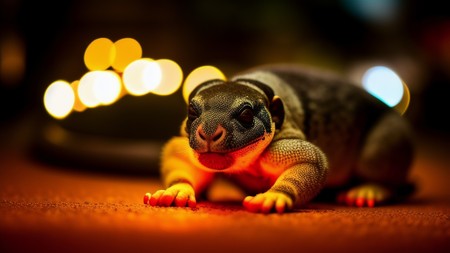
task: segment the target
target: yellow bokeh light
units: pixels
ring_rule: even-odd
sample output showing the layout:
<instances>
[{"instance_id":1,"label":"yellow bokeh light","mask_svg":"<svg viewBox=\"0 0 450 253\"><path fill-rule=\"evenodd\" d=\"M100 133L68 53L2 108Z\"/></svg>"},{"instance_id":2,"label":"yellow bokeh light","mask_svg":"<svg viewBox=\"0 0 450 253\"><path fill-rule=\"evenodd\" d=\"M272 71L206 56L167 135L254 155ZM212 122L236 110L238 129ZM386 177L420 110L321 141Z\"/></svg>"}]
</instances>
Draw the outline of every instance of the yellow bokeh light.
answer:
<instances>
[{"instance_id":1,"label":"yellow bokeh light","mask_svg":"<svg viewBox=\"0 0 450 253\"><path fill-rule=\"evenodd\" d=\"M206 81L215 79L226 80L226 78L224 74L217 68L213 66L207 65L206 66L202 66L195 69L187 76L185 81L183 85L183 89L182 91L183 97L185 100L187 104L189 96L189 95L197 86Z\"/></svg>"},{"instance_id":2,"label":"yellow bokeh light","mask_svg":"<svg viewBox=\"0 0 450 253\"><path fill-rule=\"evenodd\" d=\"M52 83L46 90L44 96L44 105L48 113L55 118L62 119L69 115L73 108L75 100L75 96L74 92L72 88L68 82L61 80L59 80Z\"/></svg>"},{"instance_id":3,"label":"yellow bokeh light","mask_svg":"<svg viewBox=\"0 0 450 253\"><path fill-rule=\"evenodd\" d=\"M394 106L394 109L398 111L400 114L404 114L406 111L409 105L410 101L410 94L408 86L403 82L402 81L404 91L403 94L402 98L398 104Z\"/></svg>"},{"instance_id":4,"label":"yellow bokeh light","mask_svg":"<svg viewBox=\"0 0 450 253\"><path fill-rule=\"evenodd\" d=\"M76 94L75 94L75 100L73 108L74 111L80 112L84 111L87 107L82 103L78 95ZM70 84L75 93L78 93L77 92L78 90L79 80L75 80L77 81L74 81Z\"/></svg>"},{"instance_id":5,"label":"yellow bokeh light","mask_svg":"<svg viewBox=\"0 0 450 253\"><path fill-rule=\"evenodd\" d=\"M134 61L128 65L125 69L122 77L124 85L127 91L132 95L139 96L144 95L148 93L153 89L158 86L161 80L161 69L157 63L153 60L149 58L144 58Z\"/></svg>"},{"instance_id":6,"label":"yellow bokeh light","mask_svg":"<svg viewBox=\"0 0 450 253\"><path fill-rule=\"evenodd\" d=\"M181 67L175 62L171 60L167 59L160 59L156 61L159 65L162 73L162 78L159 85L152 90L152 93L163 96L172 94L177 91L180 87L182 83L183 77L183 73Z\"/></svg>"},{"instance_id":7,"label":"yellow bokeh light","mask_svg":"<svg viewBox=\"0 0 450 253\"><path fill-rule=\"evenodd\" d=\"M110 40L106 38L98 38L90 43L86 49L84 56L84 61L87 68L92 71L97 70L105 70L111 66L112 62L115 57L115 52L114 43Z\"/></svg>"},{"instance_id":8,"label":"yellow bokeh light","mask_svg":"<svg viewBox=\"0 0 450 253\"><path fill-rule=\"evenodd\" d=\"M107 38L98 38L91 42L85 50L84 59L85 64L89 71L78 80L70 84L64 81L57 81L49 87L43 99L47 110L54 118L64 118L73 110L80 112L100 105L110 105L127 94L139 96L152 92L157 95L166 96L174 93L181 87L183 79L183 72L180 66L174 61L167 59L154 60L150 58L142 58L142 47L135 39L129 38L120 39L114 43ZM203 82L214 79L226 80L225 75L217 68L209 65L196 68L187 77L184 83L182 92L186 102L190 92ZM63 93L65 104L56 98L56 89ZM112 66L112 70L106 70Z\"/></svg>"},{"instance_id":9,"label":"yellow bokeh light","mask_svg":"<svg viewBox=\"0 0 450 253\"><path fill-rule=\"evenodd\" d=\"M122 73L129 64L134 61L142 57L142 50L141 46L137 40L130 38L124 38L119 40L114 43L115 49L115 57L112 62L111 66L118 72Z\"/></svg>"}]
</instances>

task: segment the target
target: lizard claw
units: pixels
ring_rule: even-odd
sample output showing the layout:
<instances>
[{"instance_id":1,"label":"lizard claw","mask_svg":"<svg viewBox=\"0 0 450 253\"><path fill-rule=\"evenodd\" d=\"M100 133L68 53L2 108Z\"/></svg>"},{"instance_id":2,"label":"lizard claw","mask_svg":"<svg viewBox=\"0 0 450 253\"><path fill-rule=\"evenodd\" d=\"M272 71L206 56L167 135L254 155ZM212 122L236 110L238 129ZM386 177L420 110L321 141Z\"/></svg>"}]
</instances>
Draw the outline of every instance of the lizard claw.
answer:
<instances>
[{"instance_id":1,"label":"lizard claw","mask_svg":"<svg viewBox=\"0 0 450 253\"><path fill-rule=\"evenodd\" d=\"M149 201L151 197L151 194L150 193L146 193L143 198L144 205L145 204L149 204Z\"/></svg>"},{"instance_id":2,"label":"lizard claw","mask_svg":"<svg viewBox=\"0 0 450 253\"><path fill-rule=\"evenodd\" d=\"M196 200L194 191L191 185L184 183L180 183L171 186L165 190L157 190L154 194L146 193L144 196L144 204L147 204L151 206L160 206L167 207L172 206L181 207L185 207L187 206L192 208L196 206Z\"/></svg>"},{"instance_id":3,"label":"lizard claw","mask_svg":"<svg viewBox=\"0 0 450 253\"><path fill-rule=\"evenodd\" d=\"M248 196L244 199L243 204L246 209L251 212L259 213L268 213L272 212L283 213L292 209L293 207L293 202L291 198L284 193L276 192L264 192L266 193L261 193L254 196Z\"/></svg>"},{"instance_id":4,"label":"lizard claw","mask_svg":"<svg viewBox=\"0 0 450 253\"><path fill-rule=\"evenodd\" d=\"M337 200L338 203L345 204L349 206L364 207L373 207L382 203L389 199L391 195L388 189L379 185L373 184L365 184L351 189L345 192L339 193Z\"/></svg>"}]
</instances>

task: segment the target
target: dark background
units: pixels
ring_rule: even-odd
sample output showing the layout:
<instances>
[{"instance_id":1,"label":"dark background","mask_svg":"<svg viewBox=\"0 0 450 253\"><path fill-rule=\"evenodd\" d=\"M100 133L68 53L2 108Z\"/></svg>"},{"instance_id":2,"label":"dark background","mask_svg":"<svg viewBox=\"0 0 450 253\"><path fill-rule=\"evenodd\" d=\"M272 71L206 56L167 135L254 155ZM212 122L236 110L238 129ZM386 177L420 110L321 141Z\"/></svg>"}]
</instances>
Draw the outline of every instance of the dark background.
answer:
<instances>
[{"instance_id":1,"label":"dark background","mask_svg":"<svg viewBox=\"0 0 450 253\"><path fill-rule=\"evenodd\" d=\"M0 11L0 46L0 63L8 62L3 46L12 40L19 50L17 67L0 73L0 140L3 148L19 148L33 146L41 141L41 131L47 124L56 124L72 132L104 137L137 140L162 141L177 133L185 111L181 92L165 97L150 95L139 97L126 96L112 106L92 109L79 113L75 112L62 121L55 120L46 113L42 101L45 90L49 84L58 79L64 79L71 82L80 78L87 70L83 62L84 51L89 43L96 38L106 37L114 41L127 37L135 38L142 45L144 57L173 59L182 67L185 76L196 67L207 64L215 65L227 75L261 64L283 62L293 62L337 72L350 79L359 81L364 71L373 65L385 65L397 72L409 87L411 92L411 104L404 117L411 121L420 136L441 140L449 138L450 123L447 119L450 72L450 19L444 1L358 0L273 1L269 0L249 1L151 1L137 0L115 1L23 1L1 0ZM379 11L373 6L363 11L358 6L375 1L384 5Z\"/></svg>"}]
</instances>

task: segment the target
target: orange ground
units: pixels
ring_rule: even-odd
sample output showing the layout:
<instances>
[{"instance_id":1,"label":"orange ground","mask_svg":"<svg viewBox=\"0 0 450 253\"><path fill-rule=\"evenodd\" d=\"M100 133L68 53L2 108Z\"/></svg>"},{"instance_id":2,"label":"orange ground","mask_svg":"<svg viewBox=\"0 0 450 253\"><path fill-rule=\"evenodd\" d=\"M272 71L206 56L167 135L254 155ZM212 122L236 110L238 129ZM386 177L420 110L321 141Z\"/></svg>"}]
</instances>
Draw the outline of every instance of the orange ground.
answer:
<instances>
[{"instance_id":1,"label":"orange ground","mask_svg":"<svg viewBox=\"0 0 450 253\"><path fill-rule=\"evenodd\" d=\"M449 158L445 151L437 151L425 143L421 146L411 176L418 185L418 191L409 201L399 204L374 208L351 208L328 203L311 203L305 208L292 213L267 215L248 213L237 204L199 203L196 209L148 207L141 202L144 192L152 192L161 186L156 178L127 178L108 175L90 174L47 165L31 160L24 155L15 151L2 151L0 155L0 252L7 252L296 252L450 252L450 180Z\"/></svg>"}]
</instances>

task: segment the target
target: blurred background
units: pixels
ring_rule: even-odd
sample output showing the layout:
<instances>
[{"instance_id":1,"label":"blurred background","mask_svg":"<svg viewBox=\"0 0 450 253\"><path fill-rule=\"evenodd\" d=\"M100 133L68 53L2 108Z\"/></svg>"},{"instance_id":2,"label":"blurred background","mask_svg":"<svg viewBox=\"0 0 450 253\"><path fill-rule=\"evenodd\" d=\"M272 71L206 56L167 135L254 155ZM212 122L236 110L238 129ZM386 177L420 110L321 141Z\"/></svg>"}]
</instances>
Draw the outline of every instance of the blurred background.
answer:
<instances>
[{"instance_id":1,"label":"blurred background","mask_svg":"<svg viewBox=\"0 0 450 253\"><path fill-rule=\"evenodd\" d=\"M0 0L0 150L18 150L40 160L83 169L136 174L157 174L159 150L163 142L179 132L179 125L185 113L185 105L180 91L168 96L147 95L138 97L126 96L113 105L74 113L61 120L54 119L46 112L43 103L44 93L49 84L58 79L77 80L87 71L82 55L90 42L97 38L106 37L113 41L127 37L135 38L141 44L144 57L172 59L180 65L185 75L200 65L215 65L228 76L256 65L281 62L296 63L336 72L358 83L366 69L378 65L388 66L398 74L410 88L411 104L404 117L411 121L419 137L442 143L449 139L450 124L446 117L449 108L446 97L450 90L450 14L442 1L368 0L320 0L302 1L286 0L230 1L210 1L204 0L184 1L104 0L50 1Z\"/></svg>"}]
</instances>

